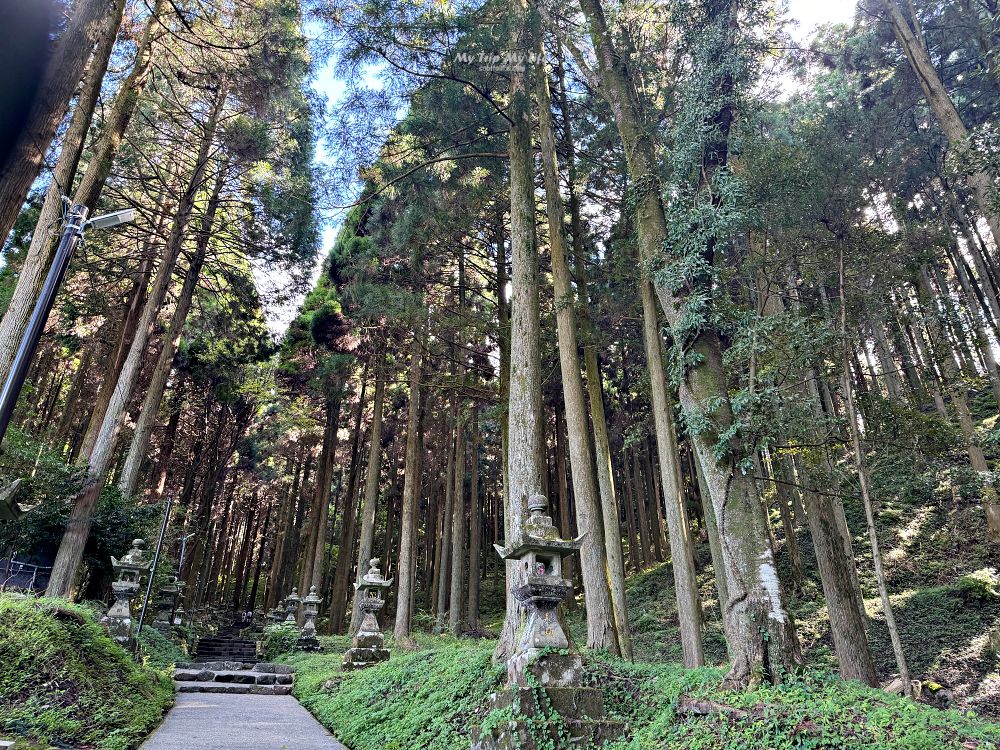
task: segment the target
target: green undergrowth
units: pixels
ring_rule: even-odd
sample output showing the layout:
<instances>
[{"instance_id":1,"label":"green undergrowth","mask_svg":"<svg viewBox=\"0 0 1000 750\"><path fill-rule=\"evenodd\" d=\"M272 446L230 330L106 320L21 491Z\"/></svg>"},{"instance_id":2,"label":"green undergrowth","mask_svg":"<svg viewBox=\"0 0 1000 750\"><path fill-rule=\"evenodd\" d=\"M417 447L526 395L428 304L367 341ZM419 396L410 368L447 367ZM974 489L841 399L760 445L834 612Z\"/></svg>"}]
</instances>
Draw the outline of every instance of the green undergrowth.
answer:
<instances>
[{"instance_id":1,"label":"green undergrowth","mask_svg":"<svg viewBox=\"0 0 1000 750\"><path fill-rule=\"evenodd\" d=\"M873 750L929 750L948 747L960 750L999 750L1000 725L953 710L941 710L837 678L829 671L813 669L789 677L781 687L764 686L742 693L725 692L720 687L725 668L709 667L690 671L672 663L626 662L602 652L587 653L586 684L603 689L607 716L625 723L626 735L606 750L746 750L752 748L780 750L858 748ZM354 750L467 750L472 728L511 720L510 711L489 711L489 696L502 685L504 670L491 662L495 641L469 641L420 636L417 650L393 649L390 662L360 672L340 672L341 652L284 657L297 667L295 695L339 740ZM702 716L677 708L693 699L710 712Z\"/></svg>"},{"instance_id":2,"label":"green undergrowth","mask_svg":"<svg viewBox=\"0 0 1000 750\"><path fill-rule=\"evenodd\" d=\"M615 750L651 750L661 748L692 750L802 749L864 748L868 750L930 750L940 748L991 750L1000 747L1000 725L954 711L943 711L852 682L845 682L828 671L814 670L788 677L782 686L765 686L739 693L721 691L722 668L687 669L669 664L628 663L597 653L589 654L587 669L588 683L603 687L607 715L625 722L630 733L611 747ZM682 696L710 713L702 715L677 710Z\"/></svg>"},{"instance_id":3,"label":"green undergrowth","mask_svg":"<svg viewBox=\"0 0 1000 750\"><path fill-rule=\"evenodd\" d=\"M468 750L470 729L482 714L487 697L501 685L502 669L491 663L495 642L421 637L419 650L393 649L390 662L359 671L340 672L343 650L315 655L296 654L285 658L296 667L295 695L342 743L355 750Z\"/></svg>"},{"instance_id":4,"label":"green undergrowth","mask_svg":"<svg viewBox=\"0 0 1000 750\"><path fill-rule=\"evenodd\" d=\"M173 687L165 672L148 665L162 659L169 648L150 635L156 653L147 656L143 665L134 664L128 653L107 636L88 609L56 600L24 599L0 593L0 736L19 737L26 748L34 746L102 750L128 750L137 746L158 723L172 700Z\"/></svg>"}]
</instances>

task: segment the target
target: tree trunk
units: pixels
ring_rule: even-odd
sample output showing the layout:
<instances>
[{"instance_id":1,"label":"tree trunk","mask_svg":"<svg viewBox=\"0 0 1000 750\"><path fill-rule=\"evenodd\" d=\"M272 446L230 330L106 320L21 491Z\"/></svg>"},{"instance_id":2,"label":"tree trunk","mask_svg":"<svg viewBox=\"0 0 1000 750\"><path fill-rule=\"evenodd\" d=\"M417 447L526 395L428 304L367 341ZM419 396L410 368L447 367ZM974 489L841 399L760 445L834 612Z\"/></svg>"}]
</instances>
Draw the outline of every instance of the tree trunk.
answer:
<instances>
[{"instance_id":1,"label":"tree trunk","mask_svg":"<svg viewBox=\"0 0 1000 750\"><path fill-rule=\"evenodd\" d=\"M435 568L435 622L434 633L444 632L446 611L449 604L452 544L452 535L455 494L456 455L455 444L459 418L459 406L456 398L446 432L447 465L444 482L444 504L440 508L440 532L438 538L438 551Z\"/></svg>"},{"instance_id":2,"label":"tree trunk","mask_svg":"<svg viewBox=\"0 0 1000 750\"><path fill-rule=\"evenodd\" d=\"M366 471L364 495L360 512L361 522L358 554L356 564L356 583L360 583L363 576L367 571L373 555L375 528L379 491L382 451L382 432L384 405L385 379L382 369L385 365L378 363L375 374L376 380L373 407L373 414ZM355 598L349 630L349 634L353 636L360 626L361 612Z\"/></svg>"},{"instance_id":3,"label":"tree trunk","mask_svg":"<svg viewBox=\"0 0 1000 750\"><path fill-rule=\"evenodd\" d=\"M896 0L880 0L880 4L887 14L898 43L908 60L929 105L951 146L962 154L968 147L968 131L941 80L921 37L923 33L914 16L909 20L905 17ZM989 194L992 180L986 172L980 171L969 174L966 180L973 192L980 210L987 221L996 243L1000 246L1000 218L991 205Z\"/></svg>"},{"instance_id":4,"label":"tree trunk","mask_svg":"<svg viewBox=\"0 0 1000 750\"><path fill-rule=\"evenodd\" d=\"M530 83L534 72L525 65L512 72L508 112L511 122L509 138L512 266L511 277L511 315L507 453L508 494L504 513L506 541L513 541L526 518L528 498L543 493L544 450L540 421L542 411L537 251L535 229L534 175L531 136L531 110ZM511 594L524 580L521 565L506 561L506 614L495 656L499 661L511 656L524 617L523 610ZM515 0L512 50L535 50L534 29L526 0Z\"/></svg>"},{"instance_id":5,"label":"tree trunk","mask_svg":"<svg viewBox=\"0 0 1000 750\"><path fill-rule=\"evenodd\" d=\"M185 233L193 212L195 198L202 186L210 155L210 149L225 101L226 87L221 85L216 94L216 98L205 126L194 169L186 190L179 203L173 226L157 276L121 373L88 464L87 484L74 504L54 563L47 594L54 597L68 597L72 589L89 535L94 510L107 477L107 472L124 411L135 384L150 331L167 292L173 267L179 255Z\"/></svg>"},{"instance_id":6,"label":"tree trunk","mask_svg":"<svg viewBox=\"0 0 1000 750\"><path fill-rule=\"evenodd\" d=\"M576 188L577 180L571 117L564 79L562 57L558 48L556 52L558 88L557 97L563 120L561 147L566 156L568 184L568 205L570 216L575 279L578 291L579 317L596 464L597 480L600 496L611 600L614 609L616 630L623 658L631 659L633 654L628 610L625 592L625 571L619 505L615 489L601 375L594 332L589 313L590 301L587 280L586 255L584 240L585 230Z\"/></svg>"},{"instance_id":7,"label":"tree trunk","mask_svg":"<svg viewBox=\"0 0 1000 750\"><path fill-rule=\"evenodd\" d=\"M649 535L648 512L648 493L643 479L637 447L633 445L628 449L631 456L631 466L636 507L637 511L636 520L638 531L639 549L644 568L649 568L653 560Z\"/></svg>"},{"instance_id":8,"label":"tree trunk","mask_svg":"<svg viewBox=\"0 0 1000 750\"><path fill-rule=\"evenodd\" d=\"M467 627L474 632L478 632L480 628L480 598L482 542L483 532L481 501L479 491L479 405L473 404L470 425L471 440L470 445L470 491L469 554L468 552L469 566L466 618Z\"/></svg>"},{"instance_id":9,"label":"tree trunk","mask_svg":"<svg viewBox=\"0 0 1000 750\"><path fill-rule=\"evenodd\" d=\"M402 645L412 644L411 633L411 608L413 600L413 583L415 568L413 549L420 478L418 474L418 434L419 430L423 347L422 326L419 322L415 329L411 351L409 382L409 399L403 493L401 502L399 551L397 567L397 597L394 636L396 642Z\"/></svg>"},{"instance_id":10,"label":"tree trunk","mask_svg":"<svg viewBox=\"0 0 1000 750\"><path fill-rule=\"evenodd\" d=\"M330 633L344 633L344 621L350 597L348 591L357 525L358 493L360 480L361 448L364 437L362 423L367 386L367 363L366 361L354 423L354 437L349 481L345 497L341 529L333 579L333 588L330 598L329 623Z\"/></svg>"},{"instance_id":11,"label":"tree trunk","mask_svg":"<svg viewBox=\"0 0 1000 750\"><path fill-rule=\"evenodd\" d=\"M733 663L724 683L730 688L744 688L764 678L776 683L798 658L798 642L785 607L766 534L763 517L752 478L743 475L732 457L741 447L734 444L727 456L718 456L714 449L720 438L733 424L720 341L716 333L707 329L686 347L698 360L684 372L679 389L682 409L693 417L704 412L704 404L721 402L712 415L711 425L691 436L701 461L724 545L725 573L730 596L724 620ZM642 262L653 262L660 257L667 237L667 225L658 182L658 166L625 59L614 46L600 0L580 0L595 50L600 78L600 92L609 103L625 148L627 170L633 184L644 186L636 201L636 225ZM657 286L657 294L670 327L676 331L681 327L681 302L666 287Z\"/></svg>"},{"instance_id":12,"label":"tree trunk","mask_svg":"<svg viewBox=\"0 0 1000 750\"><path fill-rule=\"evenodd\" d=\"M456 403L456 419L454 457L454 474L451 553L450 591L448 612L449 630L453 636L459 636L462 628L463 569L466 563L465 551L466 531L465 492L466 444L465 429L461 405Z\"/></svg>"},{"instance_id":13,"label":"tree trunk","mask_svg":"<svg viewBox=\"0 0 1000 750\"><path fill-rule=\"evenodd\" d=\"M725 565L723 549L714 508L709 491L705 483L704 475L698 454L691 448L691 461L695 470L709 544L718 599L720 614L724 615L728 606L729 596L727 581L725 573Z\"/></svg>"},{"instance_id":14,"label":"tree trunk","mask_svg":"<svg viewBox=\"0 0 1000 750\"><path fill-rule=\"evenodd\" d=\"M853 451L853 462L857 472L867 521L877 584L896 661L905 694L910 695L912 690L907 665L890 600L886 579L882 565L882 558L875 526L874 515L868 485L868 478L861 446L857 415L854 403L853 391L846 373L847 360L845 348L844 365L845 369L841 381ZM843 251L840 256L841 328L841 336L845 335L846 308L844 290L844 269ZM872 665L870 673L859 675L858 679L868 681L876 676ZM853 646L859 644L845 644L845 650ZM848 609L844 608L842 614L849 615ZM842 662L842 668L847 676L847 669ZM867 664L859 671L867 672ZM856 632L856 624L849 630ZM835 625L831 619L831 628ZM834 578L831 574L831 585Z\"/></svg>"},{"instance_id":15,"label":"tree trunk","mask_svg":"<svg viewBox=\"0 0 1000 750\"><path fill-rule=\"evenodd\" d=\"M12 152L5 163L0 163L0 243L5 243L32 185L38 176L48 149L67 111L74 93L83 76L95 42L105 26L105 22L109 15L115 15L113 0L79 0L74 3L66 26L54 44L32 106ZM93 64L99 66L107 64L95 59Z\"/></svg>"},{"instance_id":16,"label":"tree trunk","mask_svg":"<svg viewBox=\"0 0 1000 750\"><path fill-rule=\"evenodd\" d=\"M542 64L537 71L536 87L538 103L539 125L556 317L558 346L574 501L578 533L584 537L580 557L587 621L587 648L609 650L619 656L622 651L616 631L616 620L610 593L603 522L589 437L589 418L579 363L575 302L567 256L563 222L565 213L561 195L558 162L547 72ZM540 59L544 59L544 51L539 38L537 42Z\"/></svg>"},{"instance_id":17,"label":"tree trunk","mask_svg":"<svg viewBox=\"0 0 1000 750\"><path fill-rule=\"evenodd\" d=\"M339 418L342 402L343 375L335 375L326 400L323 444L320 456L313 503L309 520L309 533L302 573L300 593L304 595L314 586L319 591L322 586L329 521L329 509L339 431Z\"/></svg>"},{"instance_id":18,"label":"tree trunk","mask_svg":"<svg viewBox=\"0 0 1000 750\"><path fill-rule=\"evenodd\" d=\"M17 283L0 325L0 380L5 381L9 373L10 366L31 315L45 274L50 264L62 233L63 197L71 192L76 172L85 144L124 11L125 0L102 0L103 4L109 6L107 15L101 23L98 32L100 37L67 128L34 229L29 247L17 276ZM12 225L4 227L0 222L0 245L10 231ZM24 195L15 207L19 212ZM2 182L6 183L6 173Z\"/></svg>"},{"instance_id":19,"label":"tree trunk","mask_svg":"<svg viewBox=\"0 0 1000 750\"><path fill-rule=\"evenodd\" d=\"M950 391L951 401L960 430L964 438L971 468L982 476L990 472L984 453L976 438L975 426L967 401L966 388L950 354L940 350L948 345L937 312L930 309L924 318L933 341L932 352L939 366L945 385ZM982 498L986 513L988 541L1000 544L1000 505L995 487L985 484L982 490ZM916 280L922 306L933 305L934 293L930 283L926 266L922 266Z\"/></svg>"},{"instance_id":20,"label":"tree trunk","mask_svg":"<svg viewBox=\"0 0 1000 750\"><path fill-rule=\"evenodd\" d=\"M291 472L292 480L280 509L278 520L278 529L275 550L272 561L264 606L268 611L276 607L280 598L284 580L284 570L287 564L291 543L291 538L294 531L294 523L298 494L298 488L304 462L305 462L304 452L301 448L294 461L294 467ZM286 466L286 475L288 471Z\"/></svg>"},{"instance_id":21,"label":"tree trunk","mask_svg":"<svg viewBox=\"0 0 1000 750\"><path fill-rule=\"evenodd\" d=\"M198 229L195 253L186 271L183 285L176 302L168 328L163 335L160 352L144 398L125 462L118 481L119 490L127 497L132 497L136 491L141 467L147 453L149 442L187 317L190 311L207 253L228 167L223 163L218 170L210 198Z\"/></svg>"},{"instance_id":22,"label":"tree trunk","mask_svg":"<svg viewBox=\"0 0 1000 750\"><path fill-rule=\"evenodd\" d=\"M694 567L693 549L685 511L682 486L679 480L678 462L679 454L673 418L673 405L667 389L662 357L660 328L654 303L652 285L645 280L641 283L643 308L643 334L651 387L653 414L662 485L664 492L666 516L685 667L693 668L705 664L701 633L703 618Z\"/></svg>"}]
</instances>

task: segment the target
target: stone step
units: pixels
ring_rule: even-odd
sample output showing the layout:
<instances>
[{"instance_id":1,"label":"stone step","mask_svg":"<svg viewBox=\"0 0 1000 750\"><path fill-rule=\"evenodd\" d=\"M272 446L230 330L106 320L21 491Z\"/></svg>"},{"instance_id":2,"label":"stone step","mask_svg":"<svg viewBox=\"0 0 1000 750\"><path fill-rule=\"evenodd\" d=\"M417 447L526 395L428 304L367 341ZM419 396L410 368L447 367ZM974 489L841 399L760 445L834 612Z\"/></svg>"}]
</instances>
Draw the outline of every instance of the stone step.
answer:
<instances>
[{"instance_id":1,"label":"stone step","mask_svg":"<svg viewBox=\"0 0 1000 750\"><path fill-rule=\"evenodd\" d=\"M290 695L293 686L276 684L272 685L205 682L196 682L176 681L175 686L178 693L215 693L253 695Z\"/></svg>"},{"instance_id":2,"label":"stone step","mask_svg":"<svg viewBox=\"0 0 1000 750\"><path fill-rule=\"evenodd\" d=\"M261 662L247 662L232 660L219 660L215 661L208 661L180 662L175 665L177 670L201 670L226 671L251 670L257 672L288 675L294 674L294 667L284 664Z\"/></svg>"},{"instance_id":3,"label":"stone step","mask_svg":"<svg viewBox=\"0 0 1000 750\"><path fill-rule=\"evenodd\" d=\"M251 670L225 670L189 669L183 670L177 669L173 675L176 682L209 682L243 684L259 684L263 685L272 684L290 685L293 681L293 674L278 674L267 672L259 672Z\"/></svg>"}]
</instances>

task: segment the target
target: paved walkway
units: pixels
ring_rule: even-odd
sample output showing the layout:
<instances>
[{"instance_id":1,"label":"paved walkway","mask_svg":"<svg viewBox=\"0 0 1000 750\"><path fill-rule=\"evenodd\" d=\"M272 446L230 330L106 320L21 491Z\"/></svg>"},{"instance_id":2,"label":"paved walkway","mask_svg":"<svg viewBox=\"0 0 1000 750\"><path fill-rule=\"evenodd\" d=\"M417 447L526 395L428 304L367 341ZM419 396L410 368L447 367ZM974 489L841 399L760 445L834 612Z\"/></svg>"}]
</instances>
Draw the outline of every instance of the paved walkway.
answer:
<instances>
[{"instance_id":1,"label":"paved walkway","mask_svg":"<svg viewBox=\"0 0 1000 750\"><path fill-rule=\"evenodd\" d=\"M142 750L348 750L338 742L291 696L232 695L202 693L176 694L176 703L159 729L141 746Z\"/></svg>"}]
</instances>

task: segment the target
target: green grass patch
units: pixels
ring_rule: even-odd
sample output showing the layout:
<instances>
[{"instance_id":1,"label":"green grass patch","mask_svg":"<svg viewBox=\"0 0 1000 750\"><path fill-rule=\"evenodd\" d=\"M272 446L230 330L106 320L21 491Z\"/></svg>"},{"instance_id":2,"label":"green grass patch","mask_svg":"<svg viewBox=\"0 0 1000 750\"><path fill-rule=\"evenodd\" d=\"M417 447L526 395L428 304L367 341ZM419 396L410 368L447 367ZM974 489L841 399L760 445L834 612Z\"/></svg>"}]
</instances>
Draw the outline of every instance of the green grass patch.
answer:
<instances>
[{"instance_id":1,"label":"green grass patch","mask_svg":"<svg viewBox=\"0 0 1000 750\"><path fill-rule=\"evenodd\" d=\"M134 748L158 723L173 697L173 687L165 672L134 663L127 652L110 639L86 608L48 599L22 599L0 593L0 736L13 735L46 746L124 750ZM157 655L149 660L160 658L167 647L157 641Z\"/></svg>"},{"instance_id":2,"label":"green grass patch","mask_svg":"<svg viewBox=\"0 0 1000 750\"><path fill-rule=\"evenodd\" d=\"M613 745L613 750L651 750L659 747L674 750L744 750L751 748L786 750L861 748L868 750L929 750L943 748L990 750L1000 747L1000 725L954 711L943 711L852 682L843 681L828 671L814 670L789 677L781 687L766 686L740 693L724 693L720 688L724 668L687 669L671 664L628 663L597 652L588 656L587 673L589 683L603 688L607 714L628 723L629 735ZM681 696L714 703L725 710L704 716L678 715L677 708Z\"/></svg>"}]
</instances>

